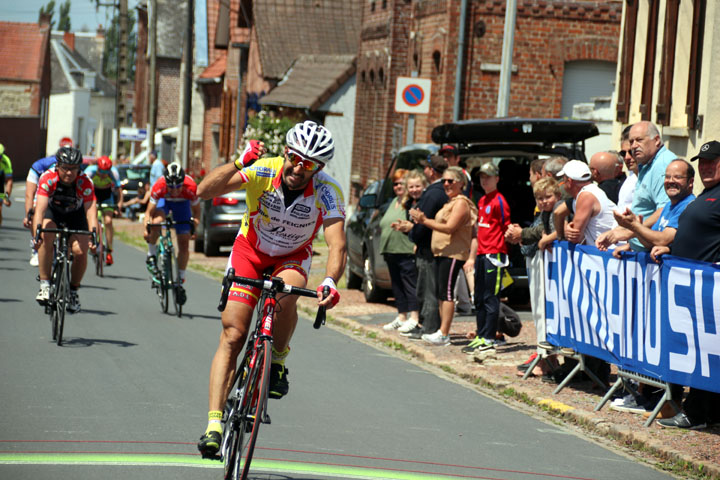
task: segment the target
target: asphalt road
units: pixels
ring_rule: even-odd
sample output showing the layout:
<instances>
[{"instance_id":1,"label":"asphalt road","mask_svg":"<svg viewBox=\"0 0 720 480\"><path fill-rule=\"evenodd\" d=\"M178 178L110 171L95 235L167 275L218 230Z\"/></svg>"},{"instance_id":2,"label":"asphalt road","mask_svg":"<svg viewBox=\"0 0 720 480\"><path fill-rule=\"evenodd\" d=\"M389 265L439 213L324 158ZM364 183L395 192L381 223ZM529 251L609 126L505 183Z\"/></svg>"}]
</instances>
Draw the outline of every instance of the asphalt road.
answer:
<instances>
[{"instance_id":1,"label":"asphalt road","mask_svg":"<svg viewBox=\"0 0 720 480\"><path fill-rule=\"evenodd\" d=\"M82 312L66 317L65 344L58 348L51 340L50 321L33 299L37 291L36 271L29 266L28 233L20 225L21 201L3 209L4 222L0 229L0 368L0 479L95 478L152 479L221 479L221 464L199 458L194 444L206 425L207 374L221 327L216 307L219 290L217 282L189 271L187 282L189 297L183 318L163 314L149 286L142 252L122 244L116 245L116 264L106 270L106 278L97 278L90 268L81 288ZM309 318L300 320L289 361L291 394L268 405L272 423L261 428L252 479L398 478L581 479L647 479L672 478L666 474L584 438L560 425L547 423L434 372L373 348L329 327L314 331Z\"/></svg>"}]
</instances>

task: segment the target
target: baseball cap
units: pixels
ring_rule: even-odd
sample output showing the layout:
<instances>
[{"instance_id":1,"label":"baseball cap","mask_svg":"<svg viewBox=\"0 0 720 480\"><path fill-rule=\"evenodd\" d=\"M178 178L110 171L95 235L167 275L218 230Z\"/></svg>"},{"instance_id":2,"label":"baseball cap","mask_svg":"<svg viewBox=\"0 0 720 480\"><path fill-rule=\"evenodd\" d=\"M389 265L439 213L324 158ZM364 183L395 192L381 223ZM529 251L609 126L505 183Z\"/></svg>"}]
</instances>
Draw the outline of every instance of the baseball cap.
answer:
<instances>
[{"instance_id":1,"label":"baseball cap","mask_svg":"<svg viewBox=\"0 0 720 480\"><path fill-rule=\"evenodd\" d=\"M447 153L448 154L457 155L458 153L457 149L455 146L451 145L445 145L439 150L439 154L442 155Z\"/></svg>"},{"instance_id":2,"label":"baseball cap","mask_svg":"<svg viewBox=\"0 0 720 480\"><path fill-rule=\"evenodd\" d=\"M443 156L436 155L428 155L428 162L431 168L437 172L442 174L448 167L448 163Z\"/></svg>"},{"instance_id":3,"label":"baseball cap","mask_svg":"<svg viewBox=\"0 0 720 480\"><path fill-rule=\"evenodd\" d=\"M715 160L714 159L720 156L720 142L713 140L702 145L698 154L690 159L693 161L701 159Z\"/></svg>"},{"instance_id":4,"label":"baseball cap","mask_svg":"<svg viewBox=\"0 0 720 480\"><path fill-rule=\"evenodd\" d=\"M480 173L483 174L490 176L497 176L499 175L499 171L497 167L492 162L488 162L483 164L480 168Z\"/></svg>"},{"instance_id":5,"label":"baseball cap","mask_svg":"<svg viewBox=\"0 0 720 480\"><path fill-rule=\"evenodd\" d=\"M592 174L588 165L582 161L576 160L569 160L557 174L558 177L565 176L576 181L587 181L592 178Z\"/></svg>"}]
</instances>

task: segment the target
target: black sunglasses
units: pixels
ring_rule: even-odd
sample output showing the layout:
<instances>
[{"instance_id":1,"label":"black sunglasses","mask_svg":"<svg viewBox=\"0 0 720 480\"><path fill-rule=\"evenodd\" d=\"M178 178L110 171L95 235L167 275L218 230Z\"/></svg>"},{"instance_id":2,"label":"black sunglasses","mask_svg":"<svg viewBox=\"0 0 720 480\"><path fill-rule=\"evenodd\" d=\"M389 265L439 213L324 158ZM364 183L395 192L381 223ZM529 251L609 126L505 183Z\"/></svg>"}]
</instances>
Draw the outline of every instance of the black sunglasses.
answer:
<instances>
[{"instance_id":1,"label":"black sunglasses","mask_svg":"<svg viewBox=\"0 0 720 480\"><path fill-rule=\"evenodd\" d=\"M403 182L401 181L397 182L395 182L394 181L393 186L403 185Z\"/></svg>"},{"instance_id":2,"label":"black sunglasses","mask_svg":"<svg viewBox=\"0 0 720 480\"><path fill-rule=\"evenodd\" d=\"M453 179L442 179L443 184L449 184L451 185L455 183L457 181Z\"/></svg>"}]
</instances>

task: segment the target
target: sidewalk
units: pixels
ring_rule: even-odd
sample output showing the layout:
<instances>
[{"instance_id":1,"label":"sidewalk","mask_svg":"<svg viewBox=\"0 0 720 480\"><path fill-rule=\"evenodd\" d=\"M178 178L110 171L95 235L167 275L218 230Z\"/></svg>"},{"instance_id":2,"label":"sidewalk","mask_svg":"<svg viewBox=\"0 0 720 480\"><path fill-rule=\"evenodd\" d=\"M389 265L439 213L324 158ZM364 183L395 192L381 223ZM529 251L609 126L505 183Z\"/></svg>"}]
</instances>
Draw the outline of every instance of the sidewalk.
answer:
<instances>
[{"instance_id":1,"label":"sidewalk","mask_svg":"<svg viewBox=\"0 0 720 480\"><path fill-rule=\"evenodd\" d=\"M480 354L476 357L463 354L460 349L470 341L464 335L475 328L475 317L455 317L450 334L452 345L445 347L433 346L420 341L410 340L394 332L386 332L381 327L395 317L396 311L391 304L368 304L359 290L341 290L341 304L328 313L332 318L331 324L352 332L381 348L388 348L407 358L412 358L437 367L484 389L489 389L509 403L520 402L565 422L573 423L587 432L604 437L618 446L634 451L633 455L640 456L675 474L695 478L720 478L720 425L699 431L661 428L655 421L649 428L643 426L646 420L642 415L614 411L609 408L609 402L598 412L593 411L607 390L603 391L590 381L570 384L556 395L552 393L558 384L543 382L540 377L529 377L526 381L517 375L517 365L525 362L534 351L536 333L529 312L519 312L524 325L520 334L514 338L507 337L507 345ZM301 298L302 305L312 311L312 304ZM613 366L610 381L614 383L616 370Z\"/></svg>"},{"instance_id":2,"label":"sidewalk","mask_svg":"<svg viewBox=\"0 0 720 480\"><path fill-rule=\"evenodd\" d=\"M525 380L518 376L516 366L526 361L535 350L536 333L529 312L519 312L524 324L521 333L515 338L507 338L508 345L484 352L478 358L461 353L460 349L470 341L464 335L475 328L474 317L456 317L451 328L451 346L439 347L408 339L395 332L386 332L381 327L395 318L397 312L391 303L382 304L365 302L362 291L341 289L341 303L328 313L328 326L352 334L357 338L378 348L391 350L402 357L434 366L483 390L494 392L494 396L512 404L523 404L535 409L541 415L575 425L592 435L599 436L628 452L675 474L692 478L720 479L720 425L699 431L661 428L655 421L649 428L643 426L646 419L639 415L611 410L608 402L599 413L593 410L605 393L591 382L572 383L556 395L552 393L557 384L543 382L540 377L531 377ZM228 261L226 256L208 258L201 254L191 253L190 268L218 276ZM142 238L143 226L137 223L121 220L116 222L116 230L124 232L135 245L144 249ZM324 263L320 260L313 263L309 284L317 284L324 277ZM298 302L301 307L314 315L315 305L311 299L300 298ZM318 248L319 260L326 254L326 250ZM609 381L615 382L614 368Z\"/></svg>"}]
</instances>

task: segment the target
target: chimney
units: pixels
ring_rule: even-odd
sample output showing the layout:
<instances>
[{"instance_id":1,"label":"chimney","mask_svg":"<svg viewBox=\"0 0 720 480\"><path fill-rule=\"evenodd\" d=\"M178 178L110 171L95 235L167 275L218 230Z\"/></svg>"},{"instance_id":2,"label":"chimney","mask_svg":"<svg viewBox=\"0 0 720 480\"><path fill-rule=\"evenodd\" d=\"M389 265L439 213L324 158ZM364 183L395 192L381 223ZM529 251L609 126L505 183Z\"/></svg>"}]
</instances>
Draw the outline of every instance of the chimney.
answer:
<instances>
[{"instance_id":1,"label":"chimney","mask_svg":"<svg viewBox=\"0 0 720 480\"><path fill-rule=\"evenodd\" d=\"M75 38L74 33L70 32L64 32L63 40L65 44L69 47L71 51L75 51Z\"/></svg>"},{"instance_id":2,"label":"chimney","mask_svg":"<svg viewBox=\"0 0 720 480\"><path fill-rule=\"evenodd\" d=\"M52 17L53 16L49 13L41 13L39 17L38 23L41 27L45 27L49 28L51 23Z\"/></svg>"}]
</instances>

